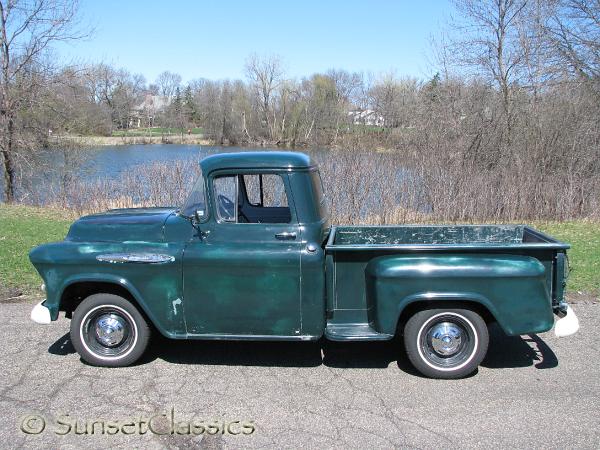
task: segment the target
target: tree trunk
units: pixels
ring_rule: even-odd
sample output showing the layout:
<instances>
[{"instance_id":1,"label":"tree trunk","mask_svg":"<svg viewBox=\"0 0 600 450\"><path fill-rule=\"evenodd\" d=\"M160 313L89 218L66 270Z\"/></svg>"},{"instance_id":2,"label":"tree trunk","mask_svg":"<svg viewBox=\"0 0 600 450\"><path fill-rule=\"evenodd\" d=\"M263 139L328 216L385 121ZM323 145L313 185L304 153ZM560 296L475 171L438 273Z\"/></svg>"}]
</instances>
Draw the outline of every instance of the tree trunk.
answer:
<instances>
[{"instance_id":1,"label":"tree trunk","mask_svg":"<svg viewBox=\"0 0 600 450\"><path fill-rule=\"evenodd\" d=\"M311 135L313 127L314 127L315 122L315 118L313 117L309 128L308 129L305 134L305 140L307 143Z\"/></svg>"},{"instance_id":2,"label":"tree trunk","mask_svg":"<svg viewBox=\"0 0 600 450\"><path fill-rule=\"evenodd\" d=\"M4 198L7 203L11 203L14 201L15 187L15 170L12 152L12 144L14 131L13 128L13 120L9 117L5 117L6 124L3 128L5 133L3 139L2 154L4 173L4 182L3 184Z\"/></svg>"},{"instance_id":3,"label":"tree trunk","mask_svg":"<svg viewBox=\"0 0 600 450\"><path fill-rule=\"evenodd\" d=\"M247 136L249 142L253 140L252 139L247 129L246 119L246 115L245 111L242 111L242 129L243 133Z\"/></svg>"},{"instance_id":4,"label":"tree trunk","mask_svg":"<svg viewBox=\"0 0 600 450\"><path fill-rule=\"evenodd\" d=\"M220 144L223 145L224 145L225 140L226 126L226 117L224 114L222 117L221 131L221 135Z\"/></svg>"},{"instance_id":5,"label":"tree trunk","mask_svg":"<svg viewBox=\"0 0 600 450\"><path fill-rule=\"evenodd\" d=\"M339 132L339 114L336 114L335 129L334 135L333 137L332 144L335 145L337 141Z\"/></svg>"}]
</instances>

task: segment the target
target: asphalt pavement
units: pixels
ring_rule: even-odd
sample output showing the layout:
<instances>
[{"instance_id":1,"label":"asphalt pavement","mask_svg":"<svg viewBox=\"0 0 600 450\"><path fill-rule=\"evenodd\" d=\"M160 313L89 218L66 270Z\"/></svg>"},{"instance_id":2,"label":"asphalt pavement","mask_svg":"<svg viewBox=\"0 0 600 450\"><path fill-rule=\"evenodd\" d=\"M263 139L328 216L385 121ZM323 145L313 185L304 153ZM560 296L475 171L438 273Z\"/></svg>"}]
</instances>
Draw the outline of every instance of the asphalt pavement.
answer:
<instances>
[{"instance_id":1,"label":"asphalt pavement","mask_svg":"<svg viewBox=\"0 0 600 450\"><path fill-rule=\"evenodd\" d=\"M493 329L488 356L477 373L467 379L448 381L422 378L409 366L398 342L341 344L322 343L181 342L155 338L148 353L137 366L119 369L98 368L85 365L74 351L68 336L69 321L63 318L46 326L31 323L29 316L32 303L0 303L0 340L3 350L0 356L0 440L2 448L280 448L476 448L600 448L600 347L597 339L600 326L600 305L588 302L573 306L582 323L579 334L558 340L552 333L508 338L499 329Z\"/></svg>"}]
</instances>

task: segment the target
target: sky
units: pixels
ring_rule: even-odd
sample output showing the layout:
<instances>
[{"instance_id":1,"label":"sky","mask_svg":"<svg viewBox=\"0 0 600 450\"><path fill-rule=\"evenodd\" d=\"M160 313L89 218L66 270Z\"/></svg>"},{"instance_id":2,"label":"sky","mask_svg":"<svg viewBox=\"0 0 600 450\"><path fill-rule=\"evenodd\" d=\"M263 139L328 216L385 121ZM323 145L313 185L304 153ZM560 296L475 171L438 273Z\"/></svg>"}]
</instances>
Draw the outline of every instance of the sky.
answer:
<instances>
[{"instance_id":1,"label":"sky","mask_svg":"<svg viewBox=\"0 0 600 450\"><path fill-rule=\"evenodd\" d=\"M105 62L144 75L150 83L164 70L179 73L185 82L197 78L220 79L244 78L244 63L250 54L277 55L282 58L287 75L298 78L334 68L367 73L380 74L392 71L400 76L429 77L434 72L430 63L430 42L447 20L452 9L449 0L386 0L367 1L309 0L281 1L251 0L246 1L176 0L167 1L93 0L80 0L80 19L83 24L93 26L95 30L89 39L61 45L56 49L60 58L69 62Z\"/></svg>"}]
</instances>

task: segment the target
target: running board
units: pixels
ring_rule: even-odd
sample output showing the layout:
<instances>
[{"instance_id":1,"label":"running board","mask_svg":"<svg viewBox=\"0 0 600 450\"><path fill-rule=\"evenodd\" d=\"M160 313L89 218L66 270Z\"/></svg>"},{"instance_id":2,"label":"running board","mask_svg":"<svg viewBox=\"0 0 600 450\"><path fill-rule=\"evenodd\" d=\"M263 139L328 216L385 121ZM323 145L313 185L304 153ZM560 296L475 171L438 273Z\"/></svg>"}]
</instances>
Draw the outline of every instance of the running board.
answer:
<instances>
[{"instance_id":1,"label":"running board","mask_svg":"<svg viewBox=\"0 0 600 450\"><path fill-rule=\"evenodd\" d=\"M372 329L368 323L357 323L335 324L328 323L326 327L325 334L326 338L333 341L378 341L389 340L393 338L393 335L381 333L379 333Z\"/></svg>"}]
</instances>

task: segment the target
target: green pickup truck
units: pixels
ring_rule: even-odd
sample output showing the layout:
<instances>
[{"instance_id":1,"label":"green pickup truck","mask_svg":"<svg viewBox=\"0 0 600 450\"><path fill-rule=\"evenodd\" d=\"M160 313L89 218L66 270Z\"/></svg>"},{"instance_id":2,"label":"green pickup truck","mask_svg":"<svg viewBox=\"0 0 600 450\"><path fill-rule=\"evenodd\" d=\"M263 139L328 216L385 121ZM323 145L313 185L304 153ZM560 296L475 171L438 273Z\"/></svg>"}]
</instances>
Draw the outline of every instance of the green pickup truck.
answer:
<instances>
[{"instance_id":1,"label":"green pickup truck","mask_svg":"<svg viewBox=\"0 0 600 450\"><path fill-rule=\"evenodd\" d=\"M474 372L483 359L488 348L488 325L496 321L507 335L543 332L555 327L557 336L573 335L579 326L576 316L564 300L567 245L524 225L331 226L318 167L305 154L292 152L247 152L212 155L200 161L202 173L183 206L170 208L142 208L113 210L80 218L71 227L64 241L35 247L29 257L43 279L47 298L31 311L33 321L45 324L57 319L61 310L71 319L70 333L73 346L87 363L109 367L131 365L143 354L152 332L174 339L287 340L382 341L401 335L408 358L423 375L438 378L459 378Z\"/></svg>"}]
</instances>

